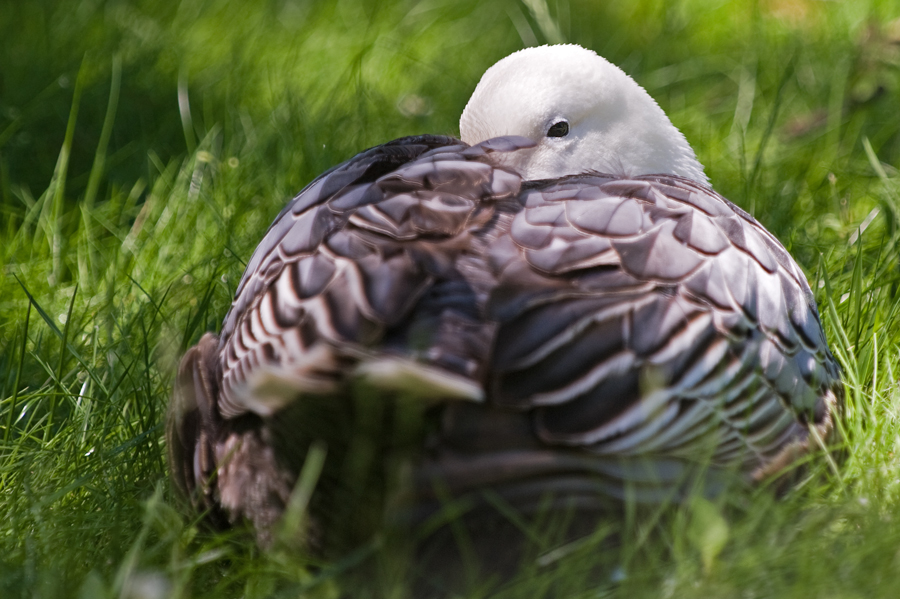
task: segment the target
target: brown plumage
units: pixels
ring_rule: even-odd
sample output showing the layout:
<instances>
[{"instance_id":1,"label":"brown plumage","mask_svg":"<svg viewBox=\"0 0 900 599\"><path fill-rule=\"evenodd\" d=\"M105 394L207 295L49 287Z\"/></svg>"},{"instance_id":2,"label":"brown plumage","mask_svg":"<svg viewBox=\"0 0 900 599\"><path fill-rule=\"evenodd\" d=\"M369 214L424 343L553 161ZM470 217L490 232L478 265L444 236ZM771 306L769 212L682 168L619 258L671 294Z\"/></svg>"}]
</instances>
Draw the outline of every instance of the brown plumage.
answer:
<instances>
[{"instance_id":1,"label":"brown plumage","mask_svg":"<svg viewBox=\"0 0 900 599\"><path fill-rule=\"evenodd\" d=\"M174 480L186 497L224 523L248 518L265 539L285 509L310 443L321 438L328 443L328 465L311 508L326 546L332 527L377 525L387 501L401 520L422 521L448 497L475 496L488 488L523 510L551 492L557 505L588 508L627 494L640 500L658 501L693 485L694 465L706 466L706 488L713 490L731 476L755 481L780 468L810 444L810 427L823 436L830 428L833 405L842 397L838 366L828 349L814 301L802 272L777 240L746 213L705 186L674 175L621 176L584 174L543 181L524 181L503 158L533 144L523 137L496 138L471 147L451 137L421 136L400 139L368 150L316 179L283 209L251 258L219 337L208 333L181 361L167 431ZM388 464L406 463L412 476L388 472ZM367 465L350 467L351 455L370 456ZM406 409L413 424L400 426Z\"/></svg>"}]
</instances>

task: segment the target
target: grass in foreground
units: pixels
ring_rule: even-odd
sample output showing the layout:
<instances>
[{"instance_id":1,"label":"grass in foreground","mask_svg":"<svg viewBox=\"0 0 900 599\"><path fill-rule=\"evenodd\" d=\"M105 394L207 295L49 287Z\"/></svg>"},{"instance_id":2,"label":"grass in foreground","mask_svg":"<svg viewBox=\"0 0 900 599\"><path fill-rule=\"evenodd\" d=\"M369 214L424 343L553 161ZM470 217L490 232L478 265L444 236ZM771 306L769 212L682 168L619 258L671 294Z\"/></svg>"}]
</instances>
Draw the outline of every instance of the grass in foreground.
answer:
<instances>
[{"instance_id":1,"label":"grass in foreground","mask_svg":"<svg viewBox=\"0 0 900 599\"><path fill-rule=\"evenodd\" d=\"M161 424L178 356L204 332L219 327L246 261L270 221L288 198L319 172L371 145L413 132L455 133L458 115L484 68L526 43L567 40L589 46L621 66L647 88L692 142L718 191L750 210L783 241L806 270L818 300L831 346L845 369L847 393L839 444L816 455L799 487L778 501L766 490L610 524L622 532L622 547L589 544L524 568L521 582L474 591L474 596L857 597L894 596L900 585L900 393L898 389L900 166L900 10L890 2L776 2L647 1L620 9L583 2L402 2L384 7L370 0L348 0L332 5L285 1L254 4L193 0L163 7L152 1L0 3L0 380L0 596L160 597L406 595L386 574L365 590L350 586L358 555L320 565L298 554L260 553L242 531L215 535L182 516L169 495ZM596 563L609 568L601 585L583 576Z\"/></svg>"}]
</instances>

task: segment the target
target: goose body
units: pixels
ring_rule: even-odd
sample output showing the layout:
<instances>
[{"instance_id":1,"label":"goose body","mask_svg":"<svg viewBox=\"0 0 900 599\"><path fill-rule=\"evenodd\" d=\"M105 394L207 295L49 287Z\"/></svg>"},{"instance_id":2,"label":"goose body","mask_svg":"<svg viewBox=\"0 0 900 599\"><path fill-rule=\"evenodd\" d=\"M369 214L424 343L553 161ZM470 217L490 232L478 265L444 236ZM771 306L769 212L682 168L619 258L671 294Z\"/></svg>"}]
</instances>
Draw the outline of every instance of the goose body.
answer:
<instances>
[{"instance_id":1,"label":"goose body","mask_svg":"<svg viewBox=\"0 0 900 599\"><path fill-rule=\"evenodd\" d=\"M588 506L611 497L663 498L689 482L692 465L756 481L780 469L831 427L832 408L842 395L838 366L829 351L811 291L802 272L781 244L748 214L713 191L690 146L646 92L618 68L577 45L523 49L487 71L461 118L462 139L426 135L399 139L367 150L314 180L282 210L252 256L219 336L208 334L184 356L177 378L167 431L173 477L181 491L228 522L248 518L262 532L274 526L288 504L309 443L341 427L343 410L366 413L359 400L347 400L362 386L418 404L435 425L413 440L410 513L431 513L443 500L492 489L517 506L536 505L548 491L563 505ZM302 408L315 405L330 413L322 426ZM342 438L351 445L359 435L345 431Z\"/></svg>"}]
</instances>

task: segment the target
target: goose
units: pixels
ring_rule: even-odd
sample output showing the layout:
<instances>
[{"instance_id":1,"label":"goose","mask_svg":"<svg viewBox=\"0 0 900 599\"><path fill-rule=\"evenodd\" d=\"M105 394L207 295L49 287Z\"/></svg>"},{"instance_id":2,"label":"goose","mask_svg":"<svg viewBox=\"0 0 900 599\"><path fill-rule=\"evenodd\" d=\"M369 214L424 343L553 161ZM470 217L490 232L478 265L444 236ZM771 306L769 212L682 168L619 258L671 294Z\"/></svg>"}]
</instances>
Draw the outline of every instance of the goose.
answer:
<instances>
[{"instance_id":1,"label":"goose","mask_svg":"<svg viewBox=\"0 0 900 599\"><path fill-rule=\"evenodd\" d=\"M198 509L224 524L249 521L265 541L297 496L314 446L326 463L310 506L309 543L325 544L341 523L376 519L392 501L391 485L402 487L406 515L419 522L449 499L491 492L522 511L545 505L586 509L626 498L652 502L686 493L698 480L714 491L733 479L752 483L775 475L829 433L844 391L805 274L779 241L746 212L715 192L688 141L646 91L618 67L577 44L523 48L486 70L460 117L460 139L437 135L408 136L368 149L317 177L282 209L251 257L219 334L207 333L185 354L178 370L166 422L169 460L175 486ZM403 462L390 476L382 466Z\"/></svg>"}]
</instances>

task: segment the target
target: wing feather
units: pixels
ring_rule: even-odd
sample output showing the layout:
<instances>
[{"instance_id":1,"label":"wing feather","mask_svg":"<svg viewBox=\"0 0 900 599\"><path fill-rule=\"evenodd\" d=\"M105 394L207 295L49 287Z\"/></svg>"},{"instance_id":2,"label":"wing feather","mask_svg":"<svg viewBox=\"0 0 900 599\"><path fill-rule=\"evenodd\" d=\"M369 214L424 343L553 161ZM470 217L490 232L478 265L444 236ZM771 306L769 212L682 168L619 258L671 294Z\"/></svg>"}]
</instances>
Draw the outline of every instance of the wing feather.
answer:
<instances>
[{"instance_id":1,"label":"wing feather","mask_svg":"<svg viewBox=\"0 0 900 599\"><path fill-rule=\"evenodd\" d=\"M533 420L536 434L545 445L617 458L629 463L619 474L622 487L634 481L636 465L628 459L648 459L658 464L675 457L689 461L705 455L720 467L737 462L744 472L757 474L780 460L787 447L806 444L809 422L824 431L830 424L830 407L842 394L838 367L827 347L812 294L799 268L780 244L749 215L709 189L677 177L651 176L628 179L591 175L528 184L523 192L523 209L488 251L497 280L486 311L498 324L488 382L494 405L520 410ZM572 248L586 240L604 260L591 262ZM462 443L448 442L447 460L460 458ZM509 458L507 477L514 478L515 459L504 446L497 451ZM455 471L456 484L466 488L463 472ZM528 464L522 463L522 477L531 476ZM444 435L450 440L456 432L449 426Z\"/></svg>"}]
</instances>

